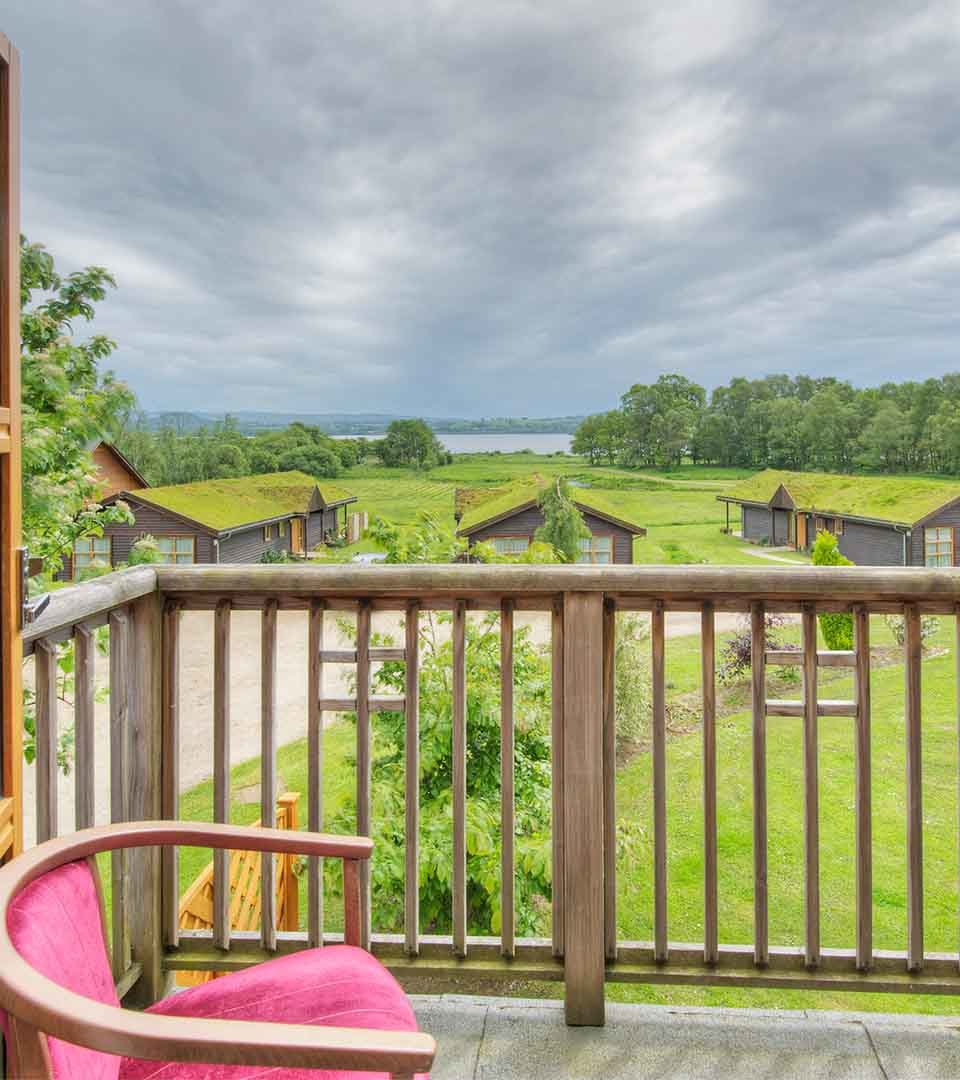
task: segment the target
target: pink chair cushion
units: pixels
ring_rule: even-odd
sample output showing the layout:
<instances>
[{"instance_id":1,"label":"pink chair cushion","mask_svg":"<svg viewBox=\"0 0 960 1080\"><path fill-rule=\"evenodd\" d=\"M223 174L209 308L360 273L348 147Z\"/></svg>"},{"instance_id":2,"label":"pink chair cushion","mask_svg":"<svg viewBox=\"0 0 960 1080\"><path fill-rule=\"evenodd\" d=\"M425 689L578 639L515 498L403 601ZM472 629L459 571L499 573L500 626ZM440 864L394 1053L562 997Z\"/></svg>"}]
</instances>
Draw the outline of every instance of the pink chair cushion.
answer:
<instances>
[{"instance_id":1,"label":"pink chair cushion","mask_svg":"<svg viewBox=\"0 0 960 1080\"><path fill-rule=\"evenodd\" d=\"M32 883L14 900L7 913L7 928L16 949L31 966L60 985L86 997L119 1007L104 940L97 887L86 861L77 861L57 868ZM72 1080L81 1076L87 1080L118 1080L121 1058L48 1038L54 1080Z\"/></svg>"},{"instance_id":2,"label":"pink chair cushion","mask_svg":"<svg viewBox=\"0 0 960 1080\"><path fill-rule=\"evenodd\" d=\"M348 946L329 946L288 955L173 994L150 1008L150 1012L173 1016L267 1021L416 1032L417 1021L401 987L379 961L361 949ZM379 1080L388 1074L332 1070L286 1070L267 1067L164 1063L124 1059L120 1071L120 1080L251 1080L255 1077L282 1080Z\"/></svg>"}]
</instances>

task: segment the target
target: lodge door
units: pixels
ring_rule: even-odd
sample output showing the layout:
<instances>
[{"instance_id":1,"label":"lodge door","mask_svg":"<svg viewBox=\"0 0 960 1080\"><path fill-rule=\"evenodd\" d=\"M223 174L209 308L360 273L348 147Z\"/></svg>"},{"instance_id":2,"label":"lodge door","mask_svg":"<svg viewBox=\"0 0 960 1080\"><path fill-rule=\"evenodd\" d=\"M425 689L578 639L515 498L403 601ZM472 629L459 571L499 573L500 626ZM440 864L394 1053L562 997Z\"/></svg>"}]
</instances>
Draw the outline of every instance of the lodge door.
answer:
<instances>
[{"instance_id":1,"label":"lodge door","mask_svg":"<svg viewBox=\"0 0 960 1080\"><path fill-rule=\"evenodd\" d=\"M796 516L796 546L797 550L805 550L807 545L806 527L807 521L806 516L798 513Z\"/></svg>"},{"instance_id":2,"label":"lodge door","mask_svg":"<svg viewBox=\"0 0 960 1080\"><path fill-rule=\"evenodd\" d=\"M22 729L21 550L20 376L19 215L19 57L9 40L0 32L0 862L19 852L22 841L21 773Z\"/></svg>"},{"instance_id":3,"label":"lodge door","mask_svg":"<svg viewBox=\"0 0 960 1080\"><path fill-rule=\"evenodd\" d=\"M298 555L305 555L305 526L304 519L300 518L293 518L291 521L291 552Z\"/></svg>"}]
</instances>

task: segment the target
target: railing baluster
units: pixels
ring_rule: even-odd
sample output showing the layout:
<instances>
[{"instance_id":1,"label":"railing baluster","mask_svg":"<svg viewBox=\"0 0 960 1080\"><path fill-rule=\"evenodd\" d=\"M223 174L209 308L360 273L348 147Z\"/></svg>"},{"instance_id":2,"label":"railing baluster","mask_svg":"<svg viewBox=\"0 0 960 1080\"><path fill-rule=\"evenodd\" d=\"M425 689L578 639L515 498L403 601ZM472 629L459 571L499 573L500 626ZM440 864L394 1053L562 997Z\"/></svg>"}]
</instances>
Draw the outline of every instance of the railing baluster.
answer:
<instances>
[{"instance_id":1,"label":"railing baluster","mask_svg":"<svg viewBox=\"0 0 960 1080\"><path fill-rule=\"evenodd\" d=\"M179 781L180 763L179 718L180 674L180 608L176 602L168 602L163 610L162 637L162 729L162 814L166 820L177 820L179 816ZM163 892L165 939L167 946L176 947L179 942L179 849L174 845L164 847L162 854Z\"/></svg>"},{"instance_id":2,"label":"railing baluster","mask_svg":"<svg viewBox=\"0 0 960 1080\"><path fill-rule=\"evenodd\" d=\"M371 605L368 600L362 600L358 609L357 620L356 702L357 732L357 833L364 836L372 836L371 807L372 758L370 707L370 657ZM359 866L360 892L360 944L363 949L370 949L371 921L371 899L369 861L364 860Z\"/></svg>"},{"instance_id":3,"label":"railing baluster","mask_svg":"<svg viewBox=\"0 0 960 1080\"><path fill-rule=\"evenodd\" d=\"M871 728L869 611L863 604L855 608L855 699L857 708L855 746L856 830L856 965L859 971L867 971L872 965L872 819L871 796Z\"/></svg>"},{"instance_id":4,"label":"railing baluster","mask_svg":"<svg viewBox=\"0 0 960 1080\"><path fill-rule=\"evenodd\" d=\"M820 960L819 823L817 672L817 625L814 604L804 604L802 610L803 682L804 840L805 884L805 963L808 968L816 967Z\"/></svg>"},{"instance_id":5,"label":"railing baluster","mask_svg":"<svg viewBox=\"0 0 960 1080\"><path fill-rule=\"evenodd\" d=\"M555 958L561 959L564 954L564 925L565 861L563 781L564 773L564 611L562 598L555 598L552 607L551 630L551 797L552 867L552 950Z\"/></svg>"},{"instance_id":6,"label":"railing baluster","mask_svg":"<svg viewBox=\"0 0 960 1080\"><path fill-rule=\"evenodd\" d=\"M405 952L412 957L419 953L419 831L420 827L419 782L420 767L419 748L419 603L411 602L406 606L405 622L405 830Z\"/></svg>"},{"instance_id":7,"label":"railing baluster","mask_svg":"<svg viewBox=\"0 0 960 1080\"><path fill-rule=\"evenodd\" d=\"M276 690L278 602L274 599L266 601L261 618L261 821L266 828L275 825L277 795L276 740ZM276 888L275 859L274 854L263 852L260 861L261 934L264 948L270 950L276 949Z\"/></svg>"},{"instance_id":8,"label":"railing baluster","mask_svg":"<svg viewBox=\"0 0 960 1080\"><path fill-rule=\"evenodd\" d=\"M501 602L500 616L501 724L500 764L501 768L501 954L512 958L515 953L514 772L514 602L508 598Z\"/></svg>"},{"instance_id":9,"label":"railing baluster","mask_svg":"<svg viewBox=\"0 0 960 1080\"><path fill-rule=\"evenodd\" d=\"M704 963L716 964L718 960L718 935L717 786L715 614L713 603L707 602L702 605L701 618L701 648L703 732L702 738L704 818Z\"/></svg>"},{"instance_id":10,"label":"railing baluster","mask_svg":"<svg viewBox=\"0 0 960 1080\"><path fill-rule=\"evenodd\" d=\"M565 837L566 871L563 884L566 892L565 910L572 917L564 941L565 1014L568 1025L604 1025L605 940L603 872L603 805L603 604L601 594L580 592L564 594L564 659L562 692L565 703L564 797L562 826Z\"/></svg>"},{"instance_id":11,"label":"railing baluster","mask_svg":"<svg viewBox=\"0 0 960 1080\"><path fill-rule=\"evenodd\" d=\"M315 600L310 605L308 620L307 734L308 770L308 829L313 832L322 831L323 809L323 714L320 708L320 701L323 694L323 663L321 657L324 641L324 601ZM310 855L308 859L307 877L308 891L308 941L311 947L318 947L323 945L323 884L322 861L319 857Z\"/></svg>"},{"instance_id":12,"label":"railing baluster","mask_svg":"<svg viewBox=\"0 0 960 1080\"><path fill-rule=\"evenodd\" d=\"M753 602L751 606L751 661L753 817L754 905L754 955L757 966L766 966L769 958L768 931L766 743L765 683L765 612L763 603Z\"/></svg>"},{"instance_id":13,"label":"railing baluster","mask_svg":"<svg viewBox=\"0 0 960 1080\"><path fill-rule=\"evenodd\" d=\"M908 604L905 608L905 696L906 760L907 864L908 875L907 888L908 923L907 964L908 971L917 972L922 969L924 956L923 935L923 878L922 801L921 716L921 675L922 647L920 617L916 605Z\"/></svg>"},{"instance_id":14,"label":"railing baluster","mask_svg":"<svg viewBox=\"0 0 960 1080\"><path fill-rule=\"evenodd\" d=\"M128 764L126 758L130 700L129 680L131 667L130 621L126 610L114 610L109 615L110 675L110 797L111 823L127 821L128 815L127 798ZM126 852L114 850L111 854L112 962L113 977L117 981L129 968L127 913L127 867Z\"/></svg>"},{"instance_id":15,"label":"railing baluster","mask_svg":"<svg viewBox=\"0 0 960 1080\"><path fill-rule=\"evenodd\" d=\"M603 622L603 796L604 904L605 950L606 960L615 961L617 956L616 893L616 638L616 604L612 598L604 601Z\"/></svg>"},{"instance_id":16,"label":"railing baluster","mask_svg":"<svg viewBox=\"0 0 960 1080\"><path fill-rule=\"evenodd\" d=\"M453 819L453 949L455 956L466 957L467 910L466 795L467 704L466 699L466 603L459 599L454 605L453 628L453 722L452 745Z\"/></svg>"},{"instance_id":17,"label":"railing baluster","mask_svg":"<svg viewBox=\"0 0 960 1080\"><path fill-rule=\"evenodd\" d=\"M665 687L665 620L663 602L657 599L653 605L651 625L653 721L652 736L654 838L654 960L660 964L668 959L667 913L667 828L666 805L666 710Z\"/></svg>"},{"instance_id":18,"label":"railing baluster","mask_svg":"<svg viewBox=\"0 0 960 1080\"><path fill-rule=\"evenodd\" d=\"M214 687L213 704L214 740L214 822L225 823L230 821L230 672L231 604L229 600L219 600L216 606L214 620ZM214 921L213 938L215 946L222 949L229 949L231 936L230 913L230 852L226 850L214 850Z\"/></svg>"},{"instance_id":19,"label":"railing baluster","mask_svg":"<svg viewBox=\"0 0 960 1080\"><path fill-rule=\"evenodd\" d=\"M95 640L94 633L86 627L77 626L74 631L74 726L75 748L75 825L78 830L93 826L95 813Z\"/></svg>"},{"instance_id":20,"label":"railing baluster","mask_svg":"<svg viewBox=\"0 0 960 1080\"><path fill-rule=\"evenodd\" d=\"M58 703L57 684L58 660L56 643L40 640L35 645L35 744L37 823L37 841L42 842L56 836L58 832L57 748L58 738Z\"/></svg>"}]
</instances>

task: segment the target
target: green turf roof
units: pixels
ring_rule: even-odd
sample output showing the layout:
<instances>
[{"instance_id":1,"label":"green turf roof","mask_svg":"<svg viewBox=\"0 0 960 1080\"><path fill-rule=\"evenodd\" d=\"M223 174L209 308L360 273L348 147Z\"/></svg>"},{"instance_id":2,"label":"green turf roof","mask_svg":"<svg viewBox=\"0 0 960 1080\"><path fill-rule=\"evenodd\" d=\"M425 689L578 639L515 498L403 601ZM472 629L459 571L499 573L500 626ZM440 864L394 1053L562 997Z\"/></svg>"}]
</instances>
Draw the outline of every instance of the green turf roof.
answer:
<instances>
[{"instance_id":1,"label":"green turf roof","mask_svg":"<svg viewBox=\"0 0 960 1080\"><path fill-rule=\"evenodd\" d=\"M459 525L459 532L463 534L490 520L498 518L539 499L540 494L550 481L539 475L534 476L486 491L480 489L470 492L457 491L457 504L464 509ZM632 521L628 510L619 504L615 493L571 485L566 489L572 500L585 510L592 510L622 522L629 527L642 532L643 527L638 523Z\"/></svg>"},{"instance_id":2,"label":"green turf roof","mask_svg":"<svg viewBox=\"0 0 960 1080\"><path fill-rule=\"evenodd\" d=\"M212 480L139 490L132 494L138 499L164 508L198 522L212 529L223 530L287 515L306 513L315 492L318 488L323 502L327 505L354 498L348 491L325 480L319 482L305 473L292 471L238 478Z\"/></svg>"},{"instance_id":3,"label":"green turf roof","mask_svg":"<svg viewBox=\"0 0 960 1080\"><path fill-rule=\"evenodd\" d=\"M952 500L960 497L960 483L956 482L912 478L860 476L764 470L734 486L724 498L767 504L782 483L798 509L810 509L912 525Z\"/></svg>"}]
</instances>

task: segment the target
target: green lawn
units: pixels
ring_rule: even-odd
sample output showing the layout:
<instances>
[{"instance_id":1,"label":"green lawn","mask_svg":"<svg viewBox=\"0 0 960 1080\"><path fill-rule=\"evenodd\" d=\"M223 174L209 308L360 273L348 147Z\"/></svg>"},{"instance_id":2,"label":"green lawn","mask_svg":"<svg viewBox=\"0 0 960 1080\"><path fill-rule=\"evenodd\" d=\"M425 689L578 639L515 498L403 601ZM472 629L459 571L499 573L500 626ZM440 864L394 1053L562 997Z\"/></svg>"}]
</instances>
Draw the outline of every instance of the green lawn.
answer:
<instances>
[{"instance_id":1,"label":"green lawn","mask_svg":"<svg viewBox=\"0 0 960 1080\"><path fill-rule=\"evenodd\" d=\"M957 788L956 692L951 620L944 619L923 668L925 943L927 951L957 950ZM904 784L903 670L881 618L872 619L872 643L876 652L873 676L874 922L875 949L903 949L906 923ZM668 701L689 706L672 727L668 747L669 923L671 941L702 941L702 747L696 708L700 690L699 637L672 638L667 645ZM721 717L718 723L720 910L721 941L749 944L752 936L752 836L751 723L748 685L721 688ZM802 757L800 720L772 717L768 722L770 944L800 945L803 939ZM824 947L851 947L854 939L854 771L852 720L820 718L820 771L822 938ZM617 792L620 846L618 858L618 932L621 940L652 939L652 785L649 754L641 752L618 771ZM960 1012L960 1000L927 996L643 986L610 984L607 991L612 1000L767 1007L871 1009L883 1011ZM324 742L324 801L328 816L352 804L354 727L345 721L326 730ZM301 740L280 749L277 766L285 789L306 792L306 745ZM181 813L192 820L212 817L212 783L207 781L183 795ZM840 669L821 669L824 693L834 698L851 695L850 678ZM183 852L180 881L184 888L209 860L209 852ZM233 791L258 782L258 759L233 769ZM799 689L770 673L769 694L782 697L799 697ZM234 803L231 819L248 823L260 815L257 805ZM340 912L335 898L327 897L328 927L338 929ZM795 624L780 631L784 640L797 642L800 630ZM558 987L525 987L528 992L558 993Z\"/></svg>"}]
</instances>

